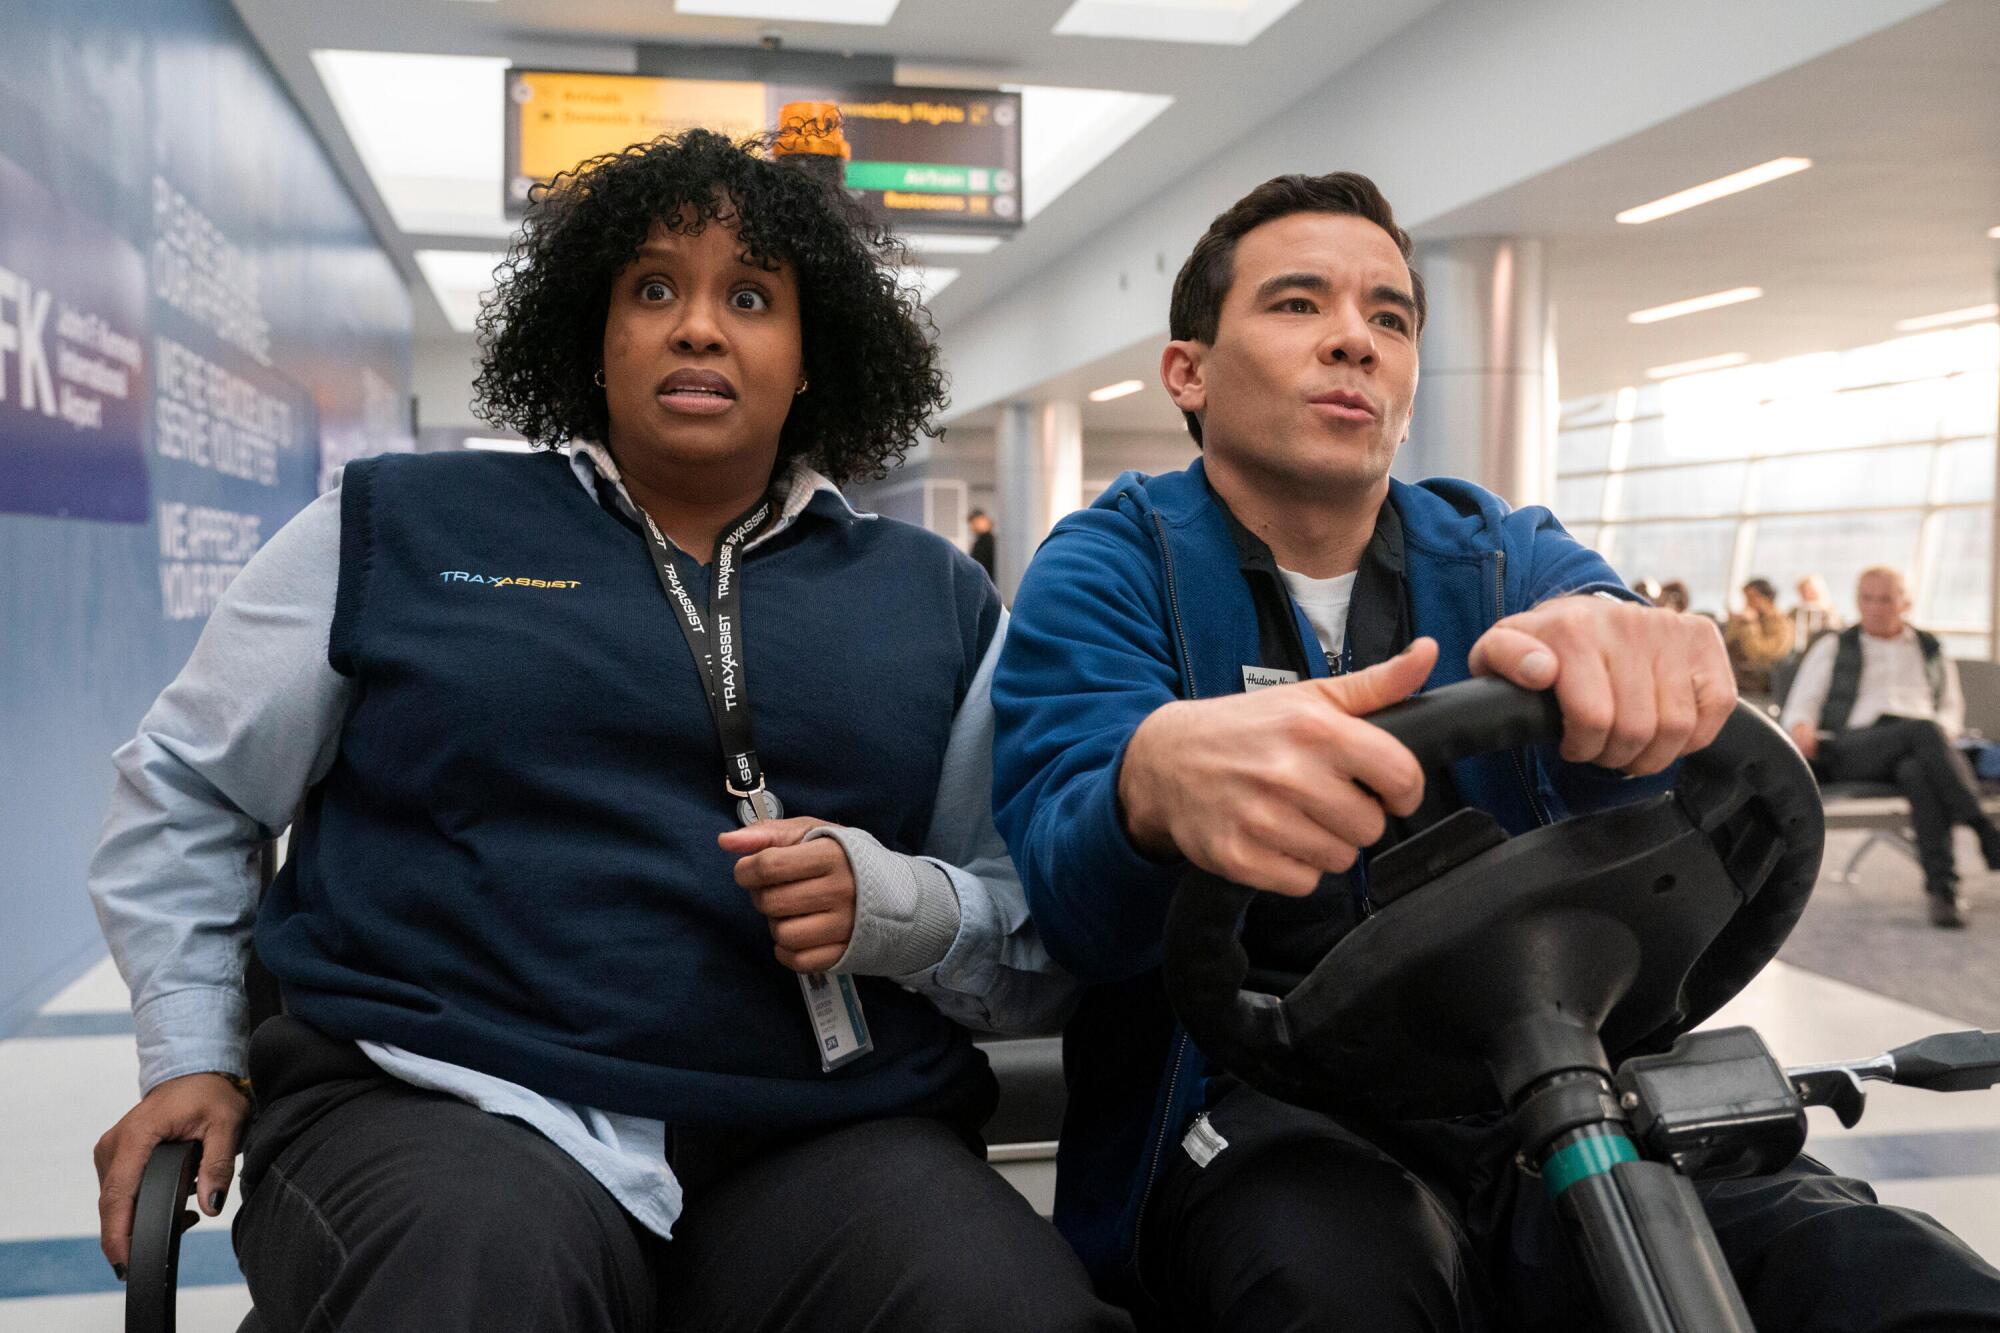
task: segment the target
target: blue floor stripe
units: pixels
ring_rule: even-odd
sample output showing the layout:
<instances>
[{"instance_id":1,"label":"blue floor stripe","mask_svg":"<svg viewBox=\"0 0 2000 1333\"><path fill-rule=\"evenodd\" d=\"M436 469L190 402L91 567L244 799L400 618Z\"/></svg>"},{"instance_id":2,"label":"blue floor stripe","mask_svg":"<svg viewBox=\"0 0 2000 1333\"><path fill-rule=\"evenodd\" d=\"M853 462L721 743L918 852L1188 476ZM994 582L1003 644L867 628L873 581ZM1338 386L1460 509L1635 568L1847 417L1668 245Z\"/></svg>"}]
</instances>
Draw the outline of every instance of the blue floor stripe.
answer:
<instances>
[{"instance_id":1,"label":"blue floor stripe","mask_svg":"<svg viewBox=\"0 0 2000 1333\"><path fill-rule=\"evenodd\" d=\"M135 1032L133 1016L129 1011L85 1011L69 1013L39 1014L29 1019L10 1036L14 1038L60 1038L115 1036L133 1036Z\"/></svg>"},{"instance_id":2,"label":"blue floor stripe","mask_svg":"<svg viewBox=\"0 0 2000 1333\"><path fill-rule=\"evenodd\" d=\"M1911 1180L1927 1178L2000 1175L2000 1129L1964 1129L1902 1134L1856 1135L1823 1134L1814 1137L1807 1147L1808 1153L1838 1173L1868 1180Z\"/></svg>"},{"instance_id":3,"label":"blue floor stripe","mask_svg":"<svg viewBox=\"0 0 2000 1333\"><path fill-rule=\"evenodd\" d=\"M104 1259L96 1236L0 1242L0 1300L122 1291L123 1287ZM241 1285L242 1281L227 1229L211 1221L184 1235L180 1253L178 1288Z\"/></svg>"}]
</instances>

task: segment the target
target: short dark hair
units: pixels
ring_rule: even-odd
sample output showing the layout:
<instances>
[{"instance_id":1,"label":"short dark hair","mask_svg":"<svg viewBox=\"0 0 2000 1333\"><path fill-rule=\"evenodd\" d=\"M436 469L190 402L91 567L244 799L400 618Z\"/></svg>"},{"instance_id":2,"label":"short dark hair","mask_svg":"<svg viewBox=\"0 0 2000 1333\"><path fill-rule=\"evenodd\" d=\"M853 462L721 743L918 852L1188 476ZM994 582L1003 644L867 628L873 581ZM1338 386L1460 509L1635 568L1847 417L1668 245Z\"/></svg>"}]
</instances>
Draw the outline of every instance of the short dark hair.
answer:
<instances>
[{"instance_id":1,"label":"short dark hair","mask_svg":"<svg viewBox=\"0 0 2000 1333\"><path fill-rule=\"evenodd\" d=\"M1776 589L1774 585L1769 579L1761 577L1754 577L1746 582L1743 586L1744 592L1754 592L1769 600L1776 601Z\"/></svg>"},{"instance_id":2,"label":"short dark hair","mask_svg":"<svg viewBox=\"0 0 2000 1333\"><path fill-rule=\"evenodd\" d=\"M479 318L482 366L474 388L480 418L514 430L539 446L554 447L575 439L607 440L609 421L605 392L597 383L612 280L630 262L656 222L689 234L718 219L736 227L747 259L768 269L785 259L795 266L800 296L803 367L811 388L796 398L780 433L778 465L798 456L836 482L881 474L925 433L947 401L933 323L899 269L910 261L906 248L886 228L864 216L810 172L769 156L774 135L734 142L712 131L695 129L589 159L534 190L532 205Z\"/></svg>"},{"instance_id":3,"label":"short dark hair","mask_svg":"<svg viewBox=\"0 0 2000 1333\"><path fill-rule=\"evenodd\" d=\"M1317 176L1288 174L1265 181L1217 216L1196 244L1175 279L1170 306L1170 339L1214 343L1224 300L1233 281L1233 256L1238 241L1253 228L1294 214L1311 212L1358 216L1376 224L1393 239L1407 264L1413 252L1413 240L1395 221L1392 208L1372 180L1355 172L1335 172ZM1427 310L1423 280L1411 267L1416 330L1420 336ZM1202 441L1201 425L1194 413L1184 413L1188 430L1199 446Z\"/></svg>"},{"instance_id":4,"label":"short dark hair","mask_svg":"<svg viewBox=\"0 0 2000 1333\"><path fill-rule=\"evenodd\" d=\"M987 516L985 511L981 508L976 507L969 510L967 517L967 521L985 517Z\"/></svg>"}]
</instances>

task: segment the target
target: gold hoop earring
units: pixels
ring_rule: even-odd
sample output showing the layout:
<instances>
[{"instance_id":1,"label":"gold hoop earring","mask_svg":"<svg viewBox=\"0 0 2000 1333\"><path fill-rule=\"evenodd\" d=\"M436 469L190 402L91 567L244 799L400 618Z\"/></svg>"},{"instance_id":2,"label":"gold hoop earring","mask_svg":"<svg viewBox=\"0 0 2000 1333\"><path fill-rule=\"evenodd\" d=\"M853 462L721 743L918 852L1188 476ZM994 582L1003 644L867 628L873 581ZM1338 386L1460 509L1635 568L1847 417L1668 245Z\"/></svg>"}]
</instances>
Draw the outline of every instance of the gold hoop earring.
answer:
<instances>
[{"instance_id":1,"label":"gold hoop earring","mask_svg":"<svg viewBox=\"0 0 2000 1333\"><path fill-rule=\"evenodd\" d=\"M602 388L607 387L603 370L604 369L600 368L594 373L593 380L596 386Z\"/></svg>"}]
</instances>

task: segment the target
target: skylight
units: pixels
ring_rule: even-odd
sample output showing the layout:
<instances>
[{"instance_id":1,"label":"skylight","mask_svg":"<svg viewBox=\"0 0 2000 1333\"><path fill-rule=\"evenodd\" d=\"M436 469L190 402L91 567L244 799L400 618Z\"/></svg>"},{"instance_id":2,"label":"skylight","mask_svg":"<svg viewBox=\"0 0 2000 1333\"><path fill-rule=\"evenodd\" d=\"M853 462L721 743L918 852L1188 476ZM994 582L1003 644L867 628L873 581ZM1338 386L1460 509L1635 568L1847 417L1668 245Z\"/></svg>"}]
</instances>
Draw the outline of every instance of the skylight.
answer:
<instances>
[{"instance_id":1,"label":"skylight","mask_svg":"<svg viewBox=\"0 0 2000 1333\"><path fill-rule=\"evenodd\" d=\"M503 105L504 73L510 62L501 58L317 49L312 57L349 137L397 226L405 232L505 237L514 231L502 212Z\"/></svg>"},{"instance_id":2,"label":"skylight","mask_svg":"<svg viewBox=\"0 0 2000 1333\"><path fill-rule=\"evenodd\" d=\"M506 257L499 252L444 250L417 250L414 256L421 271L454 331L475 332L481 297L495 287L494 273Z\"/></svg>"},{"instance_id":3,"label":"skylight","mask_svg":"<svg viewBox=\"0 0 2000 1333\"><path fill-rule=\"evenodd\" d=\"M1107 90L1043 86L1022 87L1023 216L1028 221L1127 142L1172 103L1172 96Z\"/></svg>"},{"instance_id":4,"label":"skylight","mask_svg":"<svg viewBox=\"0 0 2000 1333\"><path fill-rule=\"evenodd\" d=\"M674 9L681 15L737 18L772 21L817 22L857 25L884 25L893 15L900 0L675 0Z\"/></svg>"},{"instance_id":5,"label":"skylight","mask_svg":"<svg viewBox=\"0 0 2000 1333\"><path fill-rule=\"evenodd\" d=\"M920 265L897 270L899 278L904 285L914 284L918 289L921 303L927 305L960 275L961 269Z\"/></svg>"},{"instance_id":6,"label":"skylight","mask_svg":"<svg viewBox=\"0 0 2000 1333\"><path fill-rule=\"evenodd\" d=\"M1098 37L1225 45L1245 45L1255 40L1273 23L1296 6L1299 0L1076 0L1052 29L1058 35Z\"/></svg>"}]
</instances>

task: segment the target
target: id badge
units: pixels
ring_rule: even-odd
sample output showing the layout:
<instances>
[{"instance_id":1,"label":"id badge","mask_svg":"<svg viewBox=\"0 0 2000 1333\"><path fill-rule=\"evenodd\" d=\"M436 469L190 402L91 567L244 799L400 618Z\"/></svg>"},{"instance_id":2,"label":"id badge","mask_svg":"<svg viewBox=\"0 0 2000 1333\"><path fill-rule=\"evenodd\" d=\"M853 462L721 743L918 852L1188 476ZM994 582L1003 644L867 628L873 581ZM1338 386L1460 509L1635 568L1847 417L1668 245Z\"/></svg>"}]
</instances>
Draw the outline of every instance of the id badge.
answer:
<instances>
[{"instance_id":1,"label":"id badge","mask_svg":"<svg viewBox=\"0 0 2000 1333\"><path fill-rule=\"evenodd\" d=\"M800 973L798 979L814 1032L823 1072L831 1072L867 1054L874 1048L853 978L844 974Z\"/></svg>"},{"instance_id":2,"label":"id badge","mask_svg":"<svg viewBox=\"0 0 2000 1333\"><path fill-rule=\"evenodd\" d=\"M1299 677L1297 673L1282 669L1248 665L1243 665L1241 669L1244 683L1244 692L1249 693L1281 684L1298 683Z\"/></svg>"}]
</instances>

